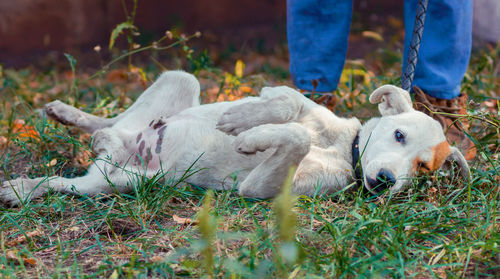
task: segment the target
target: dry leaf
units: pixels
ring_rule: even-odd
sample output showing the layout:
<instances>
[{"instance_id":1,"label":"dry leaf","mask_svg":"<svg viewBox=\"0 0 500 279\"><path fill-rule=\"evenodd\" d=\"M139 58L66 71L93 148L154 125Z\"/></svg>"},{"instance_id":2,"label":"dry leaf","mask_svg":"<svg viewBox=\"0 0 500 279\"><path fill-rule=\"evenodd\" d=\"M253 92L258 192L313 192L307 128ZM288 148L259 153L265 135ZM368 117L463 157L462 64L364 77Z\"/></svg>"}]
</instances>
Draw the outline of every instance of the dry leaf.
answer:
<instances>
[{"instance_id":1,"label":"dry leaf","mask_svg":"<svg viewBox=\"0 0 500 279\"><path fill-rule=\"evenodd\" d=\"M398 18L391 16L390 15L387 19L388 22L390 26L396 29L402 29L404 28L404 24L402 20Z\"/></svg>"},{"instance_id":2,"label":"dry leaf","mask_svg":"<svg viewBox=\"0 0 500 279\"><path fill-rule=\"evenodd\" d=\"M57 159L53 158L55 159L53 159L48 163L45 165L48 167L52 167L56 165L57 163Z\"/></svg>"},{"instance_id":3,"label":"dry leaf","mask_svg":"<svg viewBox=\"0 0 500 279\"><path fill-rule=\"evenodd\" d=\"M7 138L3 136L0 136L0 147L7 144Z\"/></svg>"},{"instance_id":4,"label":"dry leaf","mask_svg":"<svg viewBox=\"0 0 500 279\"><path fill-rule=\"evenodd\" d=\"M92 160L90 160L92 154L91 153L89 150L84 150L79 152L78 152L75 157L74 160L79 166L86 167L90 166L92 164Z\"/></svg>"},{"instance_id":5,"label":"dry leaf","mask_svg":"<svg viewBox=\"0 0 500 279\"><path fill-rule=\"evenodd\" d=\"M109 72L106 77L106 81L108 82L115 83L126 82L127 80L127 74L125 70L121 69L116 69L109 71Z\"/></svg>"},{"instance_id":6,"label":"dry leaf","mask_svg":"<svg viewBox=\"0 0 500 279\"><path fill-rule=\"evenodd\" d=\"M22 260L24 264L35 265L36 265L36 260L33 258L28 258L23 255L20 255L18 250L6 250L5 254L7 259L9 260L13 260L17 261Z\"/></svg>"},{"instance_id":7,"label":"dry leaf","mask_svg":"<svg viewBox=\"0 0 500 279\"><path fill-rule=\"evenodd\" d=\"M117 270L115 269L109 277L109 279L117 279L119 277L118 274Z\"/></svg>"},{"instance_id":8,"label":"dry leaf","mask_svg":"<svg viewBox=\"0 0 500 279\"><path fill-rule=\"evenodd\" d=\"M244 62L242 60L238 59L236 62L235 67L235 74L238 78L242 78L244 72L245 66Z\"/></svg>"},{"instance_id":9,"label":"dry leaf","mask_svg":"<svg viewBox=\"0 0 500 279\"><path fill-rule=\"evenodd\" d=\"M199 222L196 220L194 221L190 218L188 218L180 217L174 214L172 217L174 221L178 224L184 225L193 224L191 225L195 225Z\"/></svg>"},{"instance_id":10,"label":"dry leaf","mask_svg":"<svg viewBox=\"0 0 500 279\"><path fill-rule=\"evenodd\" d=\"M47 95L45 94L39 93L35 93L35 95L33 97L33 103L36 105L40 105L47 102L48 100Z\"/></svg>"},{"instance_id":11,"label":"dry leaf","mask_svg":"<svg viewBox=\"0 0 500 279\"><path fill-rule=\"evenodd\" d=\"M20 235L17 239L13 240L10 241L5 243L6 245L11 247L17 245L26 241L27 239L26 237L30 238L41 235L41 231L37 230L32 231L25 234Z\"/></svg>"},{"instance_id":12,"label":"dry leaf","mask_svg":"<svg viewBox=\"0 0 500 279\"><path fill-rule=\"evenodd\" d=\"M251 87L247 86L240 86L239 89L244 93L248 93L246 94L251 93L253 92L251 91L253 91Z\"/></svg>"},{"instance_id":13,"label":"dry leaf","mask_svg":"<svg viewBox=\"0 0 500 279\"><path fill-rule=\"evenodd\" d=\"M17 134L18 137L25 138L38 138L39 134L37 130L32 126L30 126L26 125L24 120L20 119L17 119L13 121L13 132Z\"/></svg>"},{"instance_id":14,"label":"dry leaf","mask_svg":"<svg viewBox=\"0 0 500 279\"><path fill-rule=\"evenodd\" d=\"M23 262L26 264L32 265L36 265L36 260L33 258L23 258Z\"/></svg>"},{"instance_id":15,"label":"dry leaf","mask_svg":"<svg viewBox=\"0 0 500 279\"><path fill-rule=\"evenodd\" d=\"M18 259L18 251L16 250L6 250L5 254L7 259L16 260Z\"/></svg>"},{"instance_id":16,"label":"dry leaf","mask_svg":"<svg viewBox=\"0 0 500 279\"><path fill-rule=\"evenodd\" d=\"M157 255L152 257L148 260L151 262L159 262L164 261L164 258L160 256Z\"/></svg>"},{"instance_id":17,"label":"dry leaf","mask_svg":"<svg viewBox=\"0 0 500 279\"><path fill-rule=\"evenodd\" d=\"M66 229L66 231L73 232L77 232L81 230L78 226L72 226L74 227L69 227L71 228Z\"/></svg>"},{"instance_id":18,"label":"dry leaf","mask_svg":"<svg viewBox=\"0 0 500 279\"><path fill-rule=\"evenodd\" d=\"M383 42L383 38L379 33L372 31L363 31L362 34L362 36L369 38L371 38L377 41Z\"/></svg>"}]
</instances>

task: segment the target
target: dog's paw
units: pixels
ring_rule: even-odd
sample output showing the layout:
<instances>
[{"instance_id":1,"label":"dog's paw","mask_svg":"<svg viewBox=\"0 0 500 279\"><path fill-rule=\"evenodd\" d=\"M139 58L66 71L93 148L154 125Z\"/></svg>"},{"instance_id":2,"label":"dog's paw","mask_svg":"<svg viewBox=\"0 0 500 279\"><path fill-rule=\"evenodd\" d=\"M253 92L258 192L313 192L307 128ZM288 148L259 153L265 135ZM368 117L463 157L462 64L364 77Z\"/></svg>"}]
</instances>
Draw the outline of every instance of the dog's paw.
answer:
<instances>
[{"instance_id":1,"label":"dog's paw","mask_svg":"<svg viewBox=\"0 0 500 279\"><path fill-rule=\"evenodd\" d=\"M29 199L32 199L41 196L45 192L45 188L42 188L40 184L42 182L42 178L33 179L23 178L19 178L3 182L0 187L0 201L11 206L15 206Z\"/></svg>"},{"instance_id":2,"label":"dog's paw","mask_svg":"<svg viewBox=\"0 0 500 279\"><path fill-rule=\"evenodd\" d=\"M236 136L245 131L251 128L263 124L260 118L260 114L256 112L257 104L253 103L246 103L231 108L224 112L221 117L220 117L216 126L217 129L227 134Z\"/></svg>"},{"instance_id":3,"label":"dog's paw","mask_svg":"<svg viewBox=\"0 0 500 279\"><path fill-rule=\"evenodd\" d=\"M272 146L272 140L268 137L266 137L266 133L265 129L258 129L261 127L255 127L255 128L245 131L238 135L234 142L235 149L239 153L247 155L255 154L257 152L262 152L266 150Z\"/></svg>"},{"instance_id":4,"label":"dog's paw","mask_svg":"<svg viewBox=\"0 0 500 279\"><path fill-rule=\"evenodd\" d=\"M78 125L81 120L81 114L79 110L69 105L65 104L58 100L52 102L45 105L44 110L47 116L65 125Z\"/></svg>"}]
</instances>

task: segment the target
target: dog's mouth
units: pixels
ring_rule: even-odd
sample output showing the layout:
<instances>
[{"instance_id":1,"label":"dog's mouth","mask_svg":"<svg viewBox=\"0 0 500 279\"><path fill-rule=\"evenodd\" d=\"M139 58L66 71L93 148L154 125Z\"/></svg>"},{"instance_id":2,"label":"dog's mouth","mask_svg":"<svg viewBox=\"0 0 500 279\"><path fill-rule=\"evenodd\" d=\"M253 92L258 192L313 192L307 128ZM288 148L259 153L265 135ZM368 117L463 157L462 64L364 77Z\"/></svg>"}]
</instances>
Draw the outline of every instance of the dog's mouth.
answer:
<instances>
[{"instance_id":1,"label":"dog's mouth","mask_svg":"<svg viewBox=\"0 0 500 279\"><path fill-rule=\"evenodd\" d=\"M368 177L366 179L365 186L369 191L375 194L379 194L385 191L390 189L394 186L396 182L389 179L390 178L384 177L377 177L376 179L372 179Z\"/></svg>"}]
</instances>

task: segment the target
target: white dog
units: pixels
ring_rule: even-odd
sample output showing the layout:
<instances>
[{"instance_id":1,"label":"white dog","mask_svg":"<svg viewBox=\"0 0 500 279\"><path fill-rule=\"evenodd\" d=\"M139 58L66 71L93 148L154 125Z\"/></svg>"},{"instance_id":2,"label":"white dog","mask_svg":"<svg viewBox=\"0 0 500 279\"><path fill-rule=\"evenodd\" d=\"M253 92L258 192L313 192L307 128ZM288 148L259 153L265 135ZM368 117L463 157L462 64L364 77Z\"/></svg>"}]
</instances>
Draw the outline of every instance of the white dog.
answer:
<instances>
[{"instance_id":1,"label":"white dog","mask_svg":"<svg viewBox=\"0 0 500 279\"><path fill-rule=\"evenodd\" d=\"M468 176L468 165L461 153L447 143L440 124L427 115L413 109L409 93L395 86L384 85L370 95L370 103L378 103L382 117L369 120L363 127L356 118L341 119L322 106L318 105L295 90L285 86L263 88L259 97L250 97L236 101L199 105L200 85L193 75L179 71L164 72L153 85L144 92L128 110L114 118L99 118L57 101L47 104L44 109L47 115L64 124L77 126L85 131L93 132L93 149L99 156L85 176L74 178L53 177L32 179L22 178L4 182L0 190L0 199L14 205L21 199L38 197L51 188L56 191L80 194L110 193L114 189L123 192L131 190L134 172L150 177L163 170L170 177L179 176L190 168L198 171L187 178L187 182L213 189L230 189L237 186L239 194L246 197L269 198L279 193L290 166L297 165L292 188L296 194L331 193L342 189L354 181L355 166L359 156L365 187L372 191L388 189L393 192L399 191L416 172L438 170L447 159L457 161L464 176Z\"/></svg>"}]
</instances>

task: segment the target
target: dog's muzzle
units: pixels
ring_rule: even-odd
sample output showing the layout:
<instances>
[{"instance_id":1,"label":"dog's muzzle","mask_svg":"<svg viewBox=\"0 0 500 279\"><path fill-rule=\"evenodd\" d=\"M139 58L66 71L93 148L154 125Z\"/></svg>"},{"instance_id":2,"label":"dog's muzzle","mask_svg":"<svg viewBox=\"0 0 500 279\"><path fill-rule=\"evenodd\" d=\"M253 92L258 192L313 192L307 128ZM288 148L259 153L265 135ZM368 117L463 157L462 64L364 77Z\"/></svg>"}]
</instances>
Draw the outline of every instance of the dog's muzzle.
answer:
<instances>
[{"instance_id":1,"label":"dog's muzzle","mask_svg":"<svg viewBox=\"0 0 500 279\"><path fill-rule=\"evenodd\" d=\"M384 169L381 169L378 173L375 179L369 178L371 177L366 177L368 183L372 191L379 193L385 190L390 188L395 185L396 181L393 174L389 171Z\"/></svg>"}]
</instances>

